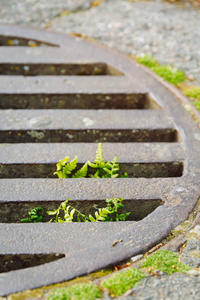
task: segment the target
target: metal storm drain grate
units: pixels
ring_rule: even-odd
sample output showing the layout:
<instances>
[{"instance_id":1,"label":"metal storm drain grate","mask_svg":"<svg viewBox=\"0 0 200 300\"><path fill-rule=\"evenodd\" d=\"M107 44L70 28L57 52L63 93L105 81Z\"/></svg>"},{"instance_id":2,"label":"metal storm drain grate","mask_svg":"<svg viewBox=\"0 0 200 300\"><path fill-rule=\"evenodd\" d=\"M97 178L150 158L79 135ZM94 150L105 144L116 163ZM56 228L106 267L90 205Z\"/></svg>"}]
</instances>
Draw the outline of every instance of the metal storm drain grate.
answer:
<instances>
[{"instance_id":1,"label":"metal storm drain grate","mask_svg":"<svg viewBox=\"0 0 200 300\"><path fill-rule=\"evenodd\" d=\"M0 296L7 294L67 280L119 262L145 251L166 237L174 227L187 218L197 201L200 194L199 180L200 146L199 130L189 113L184 110L183 106L168 89L131 60L117 53L75 37L10 26L0 26L0 178L1 190L0 201L1 242L0 247ZM20 223L20 219L26 216L28 210L36 206L40 206L50 209L58 207L59 203L69 198L74 205L87 212L99 205L107 198L122 197L126 207L131 213L128 221L121 222L77 223L37 223L31 224ZM105 160L110 160L117 154L122 173L126 171L130 178L102 179L57 179L52 175L55 170L55 164L67 155L72 159L77 154L81 165L96 154L97 142L102 142Z\"/></svg>"}]
</instances>

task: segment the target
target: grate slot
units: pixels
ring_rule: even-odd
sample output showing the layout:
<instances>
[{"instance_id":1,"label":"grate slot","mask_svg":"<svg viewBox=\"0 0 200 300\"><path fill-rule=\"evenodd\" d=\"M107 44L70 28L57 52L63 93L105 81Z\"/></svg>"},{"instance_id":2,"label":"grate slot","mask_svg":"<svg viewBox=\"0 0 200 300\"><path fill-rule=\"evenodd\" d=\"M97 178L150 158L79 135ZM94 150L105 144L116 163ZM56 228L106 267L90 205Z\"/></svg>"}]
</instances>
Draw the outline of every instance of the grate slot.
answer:
<instances>
[{"instance_id":1,"label":"grate slot","mask_svg":"<svg viewBox=\"0 0 200 300\"><path fill-rule=\"evenodd\" d=\"M183 174L183 162L178 161L176 162L150 163L136 163L130 164L126 163L119 163L120 171L119 175L122 176L127 171L129 178L137 178L141 177L148 178L159 177L163 178L168 177L181 177ZM0 178L57 178L57 176L52 174L55 172L55 164L5 164L7 165L1 164L0 167ZM84 165L82 164L77 164L77 168L73 174L81 167ZM95 170L91 169L89 171L90 174L95 173Z\"/></svg>"},{"instance_id":2,"label":"grate slot","mask_svg":"<svg viewBox=\"0 0 200 300\"><path fill-rule=\"evenodd\" d=\"M5 110L0 111L0 126L1 124L0 138L0 142L11 143L50 142L126 142L175 142L179 140L178 133L173 124L172 120L168 117L160 110L112 110L112 112L109 110Z\"/></svg>"},{"instance_id":3,"label":"grate slot","mask_svg":"<svg viewBox=\"0 0 200 300\"><path fill-rule=\"evenodd\" d=\"M51 253L53 254L14 254L16 255L11 254L1 255L0 253L0 273L10 272L11 271L23 269L36 266L42 265L46 263L52 262L62 258L65 257L65 254Z\"/></svg>"},{"instance_id":4,"label":"grate slot","mask_svg":"<svg viewBox=\"0 0 200 300\"><path fill-rule=\"evenodd\" d=\"M66 64L52 63L24 63L26 64L18 63L0 63L0 75L21 75L25 76L52 75L77 75L93 75L91 76L98 75L115 75L113 76L123 75L123 73L119 71L115 68L105 63L98 62L96 63L71 63Z\"/></svg>"},{"instance_id":5,"label":"grate slot","mask_svg":"<svg viewBox=\"0 0 200 300\"><path fill-rule=\"evenodd\" d=\"M3 143L43 143L67 143L77 143L86 142L90 143L97 142L95 143L104 142L117 142L121 143L134 142L178 142L178 133L175 129L167 128L165 129L151 129L123 130L119 129L113 130L101 130L97 129L89 130L26 130L18 130L0 131L0 142Z\"/></svg>"},{"instance_id":6,"label":"grate slot","mask_svg":"<svg viewBox=\"0 0 200 300\"><path fill-rule=\"evenodd\" d=\"M0 223L20 223L20 220L28 217L28 211L35 207L42 207L45 211L57 209L61 202L62 201L38 201L30 202L24 201L26 202L18 202L0 203ZM123 204L124 204L124 208L120 210L122 214L123 213L130 211L131 213L127 219L127 221L137 221L141 220L154 211L158 207L164 204L162 200L158 199L136 199L138 200L130 199L124 199ZM97 208L105 207L105 200L75 200L73 201L69 201L69 205L72 205L86 215L93 214ZM52 217L45 214L43 221L49 221Z\"/></svg>"},{"instance_id":7,"label":"grate slot","mask_svg":"<svg viewBox=\"0 0 200 300\"><path fill-rule=\"evenodd\" d=\"M87 94L89 93L81 94L76 93L66 94L18 94L0 94L0 109L159 109L161 108L152 97L147 93L101 93Z\"/></svg>"},{"instance_id":8,"label":"grate slot","mask_svg":"<svg viewBox=\"0 0 200 300\"><path fill-rule=\"evenodd\" d=\"M28 39L15 36L8 36L0 35L0 46L27 46L31 47L44 46L58 46L52 43L47 43L33 39Z\"/></svg>"}]
</instances>

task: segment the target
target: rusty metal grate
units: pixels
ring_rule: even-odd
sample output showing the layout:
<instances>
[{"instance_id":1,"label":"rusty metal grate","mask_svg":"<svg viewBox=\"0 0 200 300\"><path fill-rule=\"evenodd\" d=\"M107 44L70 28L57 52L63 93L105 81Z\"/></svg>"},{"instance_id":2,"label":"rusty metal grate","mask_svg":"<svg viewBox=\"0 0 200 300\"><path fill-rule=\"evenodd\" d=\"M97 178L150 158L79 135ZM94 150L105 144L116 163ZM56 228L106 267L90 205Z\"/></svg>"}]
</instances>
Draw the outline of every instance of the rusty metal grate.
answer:
<instances>
[{"instance_id":1,"label":"rusty metal grate","mask_svg":"<svg viewBox=\"0 0 200 300\"><path fill-rule=\"evenodd\" d=\"M76 37L10 26L0 25L0 32L0 166L0 182L1 186L0 205L1 238L0 251L1 264L0 285L0 296L7 294L67 280L118 262L145 251L166 237L175 226L187 217L197 201L200 194L199 181L200 143L199 130L189 114L184 110L183 106L168 89L131 60L119 54ZM28 224L20 224L19 221L30 208L40 205L46 208L54 208L65 199L70 198L72 203L86 212L91 212L93 205L101 205L104 198L123 197L128 211L132 212L130 219L126 222L57 224L48 223ZM57 161L67 155L72 158L77 153L81 165L94 155L98 142L102 142L105 159L110 160L114 155L118 156L122 172L127 171L130 178L108 179L57 179L52 176ZM123 240L119 243L113 244L115 240Z\"/></svg>"}]
</instances>

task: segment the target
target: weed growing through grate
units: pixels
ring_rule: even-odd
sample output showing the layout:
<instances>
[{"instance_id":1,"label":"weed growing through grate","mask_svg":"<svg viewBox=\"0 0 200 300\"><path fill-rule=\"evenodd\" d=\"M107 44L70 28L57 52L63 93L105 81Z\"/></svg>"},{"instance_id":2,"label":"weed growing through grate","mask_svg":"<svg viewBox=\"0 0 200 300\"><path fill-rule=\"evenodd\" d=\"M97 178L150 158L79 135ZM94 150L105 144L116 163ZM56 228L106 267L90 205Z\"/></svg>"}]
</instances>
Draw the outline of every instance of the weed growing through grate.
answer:
<instances>
[{"instance_id":1,"label":"weed growing through grate","mask_svg":"<svg viewBox=\"0 0 200 300\"><path fill-rule=\"evenodd\" d=\"M119 210L125 206L122 204L123 198L113 198L111 199L105 199L106 207L100 208L95 211L94 216L91 215L87 216L72 206L67 204L70 199L68 199L60 204L60 205L56 210L52 211L47 211L47 214L54 217L48 222L56 222L60 223L71 222L88 222L111 221L125 221L130 214L130 212L123 213L119 213ZM83 178L87 176L94 178L118 178L119 166L116 155L111 162L106 162L104 161L102 145L103 144L99 143L98 148L96 152L96 156L95 163L89 161L82 166L79 170L75 172L77 165L77 156L69 163L69 157L63 158L65 159L59 161L56 165L57 169L55 173L60 178ZM29 217L21 220L21 222L41 222L43 218L44 210L42 207L37 207L32 209L28 213ZM88 174L88 166L93 169L95 169L95 173ZM123 173L125 174L120 177L128 177L127 173Z\"/></svg>"},{"instance_id":2,"label":"weed growing through grate","mask_svg":"<svg viewBox=\"0 0 200 300\"><path fill-rule=\"evenodd\" d=\"M85 283L81 284L81 283L69 287L67 288L58 288L54 290L48 295L47 300L59 300L57 299L64 300L72 300L70 299L77 300L94 300L98 298L101 298L101 294L99 289L98 286L94 285L90 283Z\"/></svg>"},{"instance_id":3,"label":"weed growing through grate","mask_svg":"<svg viewBox=\"0 0 200 300\"><path fill-rule=\"evenodd\" d=\"M83 178L87 177L96 178L117 178L119 175L119 168L118 159L116 155L111 162L106 162L104 161L102 145L103 144L99 143L98 146L96 153L95 163L88 161L81 167L81 169L75 172L75 170L77 167L77 161L78 163L77 155L70 163L69 161L69 157L65 157L64 159L59 161L56 166L56 171L54 174L58 176L60 178ZM128 177L128 173L123 173L125 174L121 176L123 177ZM94 168L95 172L91 172Z\"/></svg>"},{"instance_id":4,"label":"weed growing through grate","mask_svg":"<svg viewBox=\"0 0 200 300\"><path fill-rule=\"evenodd\" d=\"M136 61L148 67L154 72L161 77L167 81L175 85L184 81L185 80L185 76L183 72L184 71L178 70L170 65L160 65L155 58L150 55L146 55L142 56L136 57Z\"/></svg>"},{"instance_id":5,"label":"weed growing through grate","mask_svg":"<svg viewBox=\"0 0 200 300\"><path fill-rule=\"evenodd\" d=\"M95 211L94 216L91 215L87 216L72 206L68 204L69 199L61 203L57 209L53 211L47 211L47 214L54 217L48 222L64 223L69 222L84 222L117 221L125 221L130 214L130 212L123 213L119 213L119 210L125 206L122 204L123 198L113 198L111 199L105 199L106 207L100 208ZM34 223L38 222L42 222L43 217L44 213L44 209L40 207L37 207L32 209L28 212L29 218L21 219L21 222L30 222ZM39 211L43 213L38 215Z\"/></svg>"},{"instance_id":6,"label":"weed growing through grate","mask_svg":"<svg viewBox=\"0 0 200 300\"><path fill-rule=\"evenodd\" d=\"M42 222L44 210L42 207L38 207L31 209L28 213L29 217L24 219L21 219L21 222L29 222L33 223Z\"/></svg>"},{"instance_id":7,"label":"weed growing through grate","mask_svg":"<svg viewBox=\"0 0 200 300\"><path fill-rule=\"evenodd\" d=\"M121 214L118 213L118 210L124 206L122 203L123 199L121 198L114 198L110 199L106 199L107 206L103 208L99 208L95 213L93 217L92 215L87 216L76 209L72 206L71 205L67 205L69 199L61 203L61 204L58 209L57 209L53 211L48 211L47 214L49 215L53 215L54 217L48 222L56 222L60 223L69 222L89 222L110 221L125 221L128 216L129 216L130 212L125 213ZM62 218L61 216L62 212L65 214Z\"/></svg>"}]
</instances>

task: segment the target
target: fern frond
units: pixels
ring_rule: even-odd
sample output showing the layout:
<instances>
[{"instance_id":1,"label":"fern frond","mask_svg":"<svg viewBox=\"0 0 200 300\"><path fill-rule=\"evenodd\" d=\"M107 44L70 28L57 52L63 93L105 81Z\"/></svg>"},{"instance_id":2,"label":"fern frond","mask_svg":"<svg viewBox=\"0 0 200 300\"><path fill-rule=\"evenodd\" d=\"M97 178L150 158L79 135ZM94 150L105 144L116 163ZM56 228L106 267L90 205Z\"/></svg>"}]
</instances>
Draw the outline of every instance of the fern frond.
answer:
<instances>
[{"instance_id":1,"label":"fern frond","mask_svg":"<svg viewBox=\"0 0 200 300\"><path fill-rule=\"evenodd\" d=\"M100 178L99 174L99 170L97 170L95 174L90 177L92 178Z\"/></svg>"},{"instance_id":2,"label":"fern frond","mask_svg":"<svg viewBox=\"0 0 200 300\"><path fill-rule=\"evenodd\" d=\"M88 168L88 163L85 163L80 170L79 170L71 177L74 178L85 178L87 176Z\"/></svg>"},{"instance_id":3,"label":"fern frond","mask_svg":"<svg viewBox=\"0 0 200 300\"><path fill-rule=\"evenodd\" d=\"M69 161L69 157L65 157L64 159L59 161L56 165L56 172L54 172L54 175L57 175L59 179L60 178L65 178L67 177L65 173L64 171L63 173L63 168L67 163Z\"/></svg>"},{"instance_id":4,"label":"fern frond","mask_svg":"<svg viewBox=\"0 0 200 300\"><path fill-rule=\"evenodd\" d=\"M66 164L63 168L63 170L67 177L69 176L67 175L70 175L72 171L76 168L77 164L77 155L72 161Z\"/></svg>"},{"instance_id":5,"label":"fern frond","mask_svg":"<svg viewBox=\"0 0 200 300\"><path fill-rule=\"evenodd\" d=\"M110 178L116 178L120 175L116 173L119 171L118 157L116 155L113 159L113 161L109 162L107 162L105 167L103 169L106 173L107 174L103 177Z\"/></svg>"},{"instance_id":6,"label":"fern frond","mask_svg":"<svg viewBox=\"0 0 200 300\"><path fill-rule=\"evenodd\" d=\"M90 161L87 162L88 166L90 166L92 168L98 168L99 167L98 164L90 162Z\"/></svg>"},{"instance_id":7,"label":"fern frond","mask_svg":"<svg viewBox=\"0 0 200 300\"><path fill-rule=\"evenodd\" d=\"M100 143L98 143L98 148L96 152L96 157L95 162L99 167L103 167L105 163L104 160L103 153L102 144Z\"/></svg>"}]
</instances>

